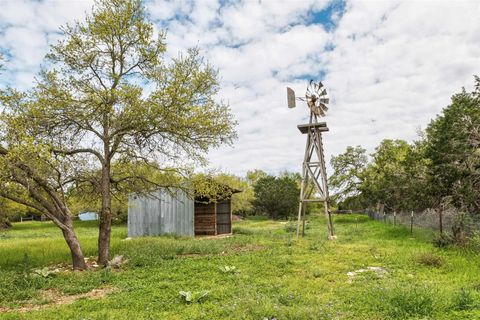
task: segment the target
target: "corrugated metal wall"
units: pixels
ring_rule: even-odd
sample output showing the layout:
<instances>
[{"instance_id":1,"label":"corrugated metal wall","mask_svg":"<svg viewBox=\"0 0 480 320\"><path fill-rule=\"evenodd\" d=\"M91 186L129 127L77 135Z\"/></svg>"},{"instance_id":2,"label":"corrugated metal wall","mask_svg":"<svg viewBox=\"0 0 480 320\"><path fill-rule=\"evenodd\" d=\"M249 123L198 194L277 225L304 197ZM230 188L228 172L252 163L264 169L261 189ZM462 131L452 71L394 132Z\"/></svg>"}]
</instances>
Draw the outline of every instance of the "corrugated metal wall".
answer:
<instances>
[{"instance_id":1,"label":"corrugated metal wall","mask_svg":"<svg viewBox=\"0 0 480 320\"><path fill-rule=\"evenodd\" d=\"M178 190L173 195L164 190L159 190L152 194L152 196L141 196L133 195L129 196L128 217L128 237L151 236L165 234L174 234L184 236L194 236L194 201L188 197L184 191Z\"/></svg>"}]
</instances>

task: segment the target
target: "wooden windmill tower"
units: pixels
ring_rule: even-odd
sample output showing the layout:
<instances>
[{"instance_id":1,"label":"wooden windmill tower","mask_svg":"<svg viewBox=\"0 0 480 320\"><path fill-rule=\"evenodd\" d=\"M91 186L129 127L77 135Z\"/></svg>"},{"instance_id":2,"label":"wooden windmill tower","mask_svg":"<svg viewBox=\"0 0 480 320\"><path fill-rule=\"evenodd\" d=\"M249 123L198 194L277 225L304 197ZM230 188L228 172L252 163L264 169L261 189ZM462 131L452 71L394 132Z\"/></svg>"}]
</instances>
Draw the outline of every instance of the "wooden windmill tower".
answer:
<instances>
[{"instance_id":1,"label":"wooden windmill tower","mask_svg":"<svg viewBox=\"0 0 480 320\"><path fill-rule=\"evenodd\" d=\"M302 178L299 210L298 214L297 237L299 236L301 227L303 237L305 232L305 217L306 207L308 203L317 202L323 202L325 214L327 219L328 239L335 239L332 218L328 206L329 197L324 152L322 138L322 132L326 132L329 130L325 122L320 122L319 119L324 116L328 108L329 99L326 90L321 82L317 84L311 80L309 84L304 98L296 98L294 92L291 88L287 88L288 108L294 108L297 100L305 101L310 111L310 121L306 124L302 124L297 126L301 133L307 135L307 139L302 169Z\"/></svg>"}]
</instances>

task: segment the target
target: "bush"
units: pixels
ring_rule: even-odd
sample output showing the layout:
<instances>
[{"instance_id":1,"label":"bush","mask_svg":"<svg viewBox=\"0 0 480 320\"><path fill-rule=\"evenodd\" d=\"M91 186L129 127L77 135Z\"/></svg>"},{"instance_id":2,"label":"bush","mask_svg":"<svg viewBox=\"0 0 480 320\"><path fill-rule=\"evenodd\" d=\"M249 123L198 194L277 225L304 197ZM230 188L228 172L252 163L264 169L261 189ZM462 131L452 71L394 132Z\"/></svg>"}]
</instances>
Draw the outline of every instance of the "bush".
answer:
<instances>
[{"instance_id":1,"label":"bush","mask_svg":"<svg viewBox=\"0 0 480 320\"><path fill-rule=\"evenodd\" d=\"M466 235L471 231L473 223L473 221L469 214L464 212L460 212L455 215L452 227L453 239L456 244L464 245L467 241L467 239Z\"/></svg>"},{"instance_id":2,"label":"bush","mask_svg":"<svg viewBox=\"0 0 480 320\"><path fill-rule=\"evenodd\" d=\"M437 268L442 266L444 262L444 259L440 256L433 253L428 252L426 253L420 254L416 259L418 263L419 263L425 266L436 267L438 267Z\"/></svg>"},{"instance_id":3,"label":"bush","mask_svg":"<svg viewBox=\"0 0 480 320\"><path fill-rule=\"evenodd\" d=\"M445 248L453 244L454 242L453 237L446 233L443 233L438 235L432 241L434 246L440 248Z\"/></svg>"},{"instance_id":4,"label":"bush","mask_svg":"<svg viewBox=\"0 0 480 320\"><path fill-rule=\"evenodd\" d=\"M267 176L258 180L254 186L254 192L255 198L253 202L254 210L267 214L271 219L285 218L291 216L296 216L298 210L300 190L295 180L287 175L279 178L271 176Z\"/></svg>"},{"instance_id":5,"label":"bush","mask_svg":"<svg viewBox=\"0 0 480 320\"><path fill-rule=\"evenodd\" d=\"M474 231L468 240L468 247L473 251L477 253L480 253L480 231Z\"/></svg>"},{"instance_id":6,"label":"bush","mask_svg":"<svg viewBox=\"0 0 480 320\"><path fill-rule=\"evenodd\" d=\"M293 221L289 221L285 224L284 229L286 233L291 233L296 232L297 228L297 223Z\"/></svg>"}]
</instances>

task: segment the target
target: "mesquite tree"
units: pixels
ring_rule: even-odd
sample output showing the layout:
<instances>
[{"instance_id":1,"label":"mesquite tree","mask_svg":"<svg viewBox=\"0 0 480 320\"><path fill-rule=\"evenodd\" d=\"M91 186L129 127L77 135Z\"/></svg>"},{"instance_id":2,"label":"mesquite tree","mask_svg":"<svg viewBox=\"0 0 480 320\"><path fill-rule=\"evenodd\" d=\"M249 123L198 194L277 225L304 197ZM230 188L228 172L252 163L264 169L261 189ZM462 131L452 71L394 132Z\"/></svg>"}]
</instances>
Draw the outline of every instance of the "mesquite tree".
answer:
<instances>
[{"instance_id":1,"label":"mesquite tree","mask_svg":"<svg viewBox=\"0 0 480 320\"><path fill-rule=\"evenodd\" d=\"M200 55L198 49L191 49L168 62L164 55L166 49L164 33L155 34L154 26L149 22L141 2L133 0L98 0L84 21L63 27L64 39L52 46L48 58L47 69L42 72L34 92L36 103L32 104L30 116L37 131L42 133L42 139L50 144L56 154L75 159L90 173L97 169L99 174L90 178L101 196L100 223L98 245L98 262L104 265L108 263L112 214L111 209L113 184L117 183L112 163L117 162L142 161L146 164L160 163L155 167L181 167L190 164L203 162L205 153L210 149L230 140L235 136L234 123L227 104L215 102L214 97L218 90L217 72ZM118 179L131 182L136 179L148 182L149 176L135 174Z\"/></svg>"}]
</instances>

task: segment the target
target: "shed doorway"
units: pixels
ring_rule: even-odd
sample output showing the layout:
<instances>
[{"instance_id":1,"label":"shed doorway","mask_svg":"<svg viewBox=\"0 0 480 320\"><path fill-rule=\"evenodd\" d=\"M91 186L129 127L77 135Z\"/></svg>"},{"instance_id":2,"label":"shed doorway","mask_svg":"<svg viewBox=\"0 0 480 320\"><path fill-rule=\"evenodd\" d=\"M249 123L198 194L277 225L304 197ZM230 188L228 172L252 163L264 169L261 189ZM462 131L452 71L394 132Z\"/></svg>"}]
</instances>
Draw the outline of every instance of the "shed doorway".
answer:
<instances>
[{"instance_id":1,"label":"shed doorway","mask_svg":"<svg viewBox=\"0 0 480 320\"><path fill-rule=\"evenodd\" d=\"M232 223L231 198L223 200L217 202L205 203L201 201L203 199L198 199L195 203L194 209L195 213L194 218L194 232L196 236L207 235L213 236L211 235L232 234Z\"/></svg>"}]
</instances>

